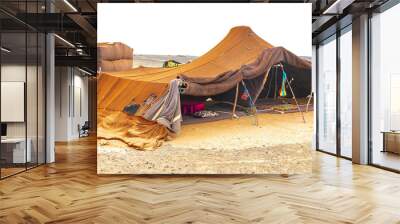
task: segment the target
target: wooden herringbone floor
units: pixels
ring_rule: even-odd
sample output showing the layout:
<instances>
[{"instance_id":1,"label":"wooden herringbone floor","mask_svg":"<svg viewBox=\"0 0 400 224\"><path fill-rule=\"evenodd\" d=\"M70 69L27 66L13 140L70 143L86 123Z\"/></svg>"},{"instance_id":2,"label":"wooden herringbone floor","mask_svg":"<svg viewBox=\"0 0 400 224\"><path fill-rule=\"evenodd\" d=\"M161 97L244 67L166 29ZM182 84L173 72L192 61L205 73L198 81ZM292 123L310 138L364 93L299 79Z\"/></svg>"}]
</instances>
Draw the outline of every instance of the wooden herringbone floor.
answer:
<instances>
[{"instance_id":1,"label":"wooden herringbone floor","mask_svg":"<svg viewBox=\"0 0 400 224\"><path fill-rule=\"evenodd\" d=\"M89 138L84 140L63 145L57 145L57 163L40 167L10 178L0 181L0 223L173 223L382 223L400 223L400 175L366 166L353 165L348 161L320 153L315 153L313 175L294 175L289 177L274 175L234 176L229 175L209 176L96 176L96 156L95 139Z\"/></svg>"}]
</instances>

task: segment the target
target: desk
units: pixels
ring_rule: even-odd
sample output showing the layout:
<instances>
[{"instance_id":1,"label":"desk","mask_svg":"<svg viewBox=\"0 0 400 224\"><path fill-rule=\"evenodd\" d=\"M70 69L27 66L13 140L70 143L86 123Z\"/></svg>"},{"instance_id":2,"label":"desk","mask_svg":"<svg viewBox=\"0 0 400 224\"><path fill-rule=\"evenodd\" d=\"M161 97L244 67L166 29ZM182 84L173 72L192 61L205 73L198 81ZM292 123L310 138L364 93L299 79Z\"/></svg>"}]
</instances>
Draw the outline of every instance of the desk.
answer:
<instances>
[{"instance_id":1,"label":"desk","mask_svg":"<svg viewBox=\"0 0 400 224\"><path fill-rule=\"evenodd\" d=\"M7 163L20 163L31 162L31 148L32 142L30 138L27 138L27 142L26 153L25 150L25 138L4 138L6 139L1 139L1 150L2 150L1 154L2 158L6 160Z\"/></svg>"},{"instance_id":2,"label":"desk","mask_svg":"<svg viewBox=\"0 0 400 224\"><path fill-rule=\"evenodd\" d=\"M380 133L384 134L383 135L383 148L382 152L390 152L398 154L400 154L400 131L384 131Z\"/></svg>"}]
</instances>

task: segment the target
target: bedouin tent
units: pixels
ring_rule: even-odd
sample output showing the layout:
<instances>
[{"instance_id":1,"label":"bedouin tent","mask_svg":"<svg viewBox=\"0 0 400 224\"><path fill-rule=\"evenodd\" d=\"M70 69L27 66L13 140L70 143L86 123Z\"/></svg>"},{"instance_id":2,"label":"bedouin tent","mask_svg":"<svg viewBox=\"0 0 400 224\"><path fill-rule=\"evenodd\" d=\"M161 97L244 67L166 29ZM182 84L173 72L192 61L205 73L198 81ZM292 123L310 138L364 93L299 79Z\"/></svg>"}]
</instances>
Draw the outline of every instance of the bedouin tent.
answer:
<instances>
[{"instance_id":1,"label":"bedouin tent","mask_svg":"<svg viewBox=\"0 0 400 224\"><path fill-rule=\"evenodd\" d=\"M164 140L179 132L182 119L180 112L180 95L199 96L214 96L236 88L241 83L246 85L252 100L254 104L266 82L269 72L274 65L285 64L298 69L311 70L311 64L282 47L274 47L254 33L249 27L242 26L232 28L225 38L207 53L189 63L173 68L150 68L142 67L120 72L101 72L98 76L98 138L120 142L136 149L151 149L161 145ZM126 113L126 107L136 106L137 110L134 114Z\"/></svg>"}]
</instances>

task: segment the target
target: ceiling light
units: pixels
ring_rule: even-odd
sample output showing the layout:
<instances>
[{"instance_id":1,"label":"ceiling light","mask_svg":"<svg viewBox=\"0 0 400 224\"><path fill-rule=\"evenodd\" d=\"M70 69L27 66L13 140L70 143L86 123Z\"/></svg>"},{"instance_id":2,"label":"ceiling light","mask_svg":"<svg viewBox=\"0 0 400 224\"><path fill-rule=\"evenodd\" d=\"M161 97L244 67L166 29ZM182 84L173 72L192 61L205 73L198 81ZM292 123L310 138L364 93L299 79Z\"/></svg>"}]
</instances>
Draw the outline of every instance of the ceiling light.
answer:
<instances>
[{"instance_id":1,"label":"ceiling light","mask_svg":"<svg viewBox=\"0 0 400 224\"><path fill-rule=\"evenodd\" d=\"M78 71L79 70L84 73L88 75L93 75L91 73L85 70L78 67Z\"/></svg>"},{"instance_id":2,"label":"ceiling light","mask_svg":"<svg viewBox=\"0 0 400 224\"><path fill-rule=\"evenodd\" d=\"M325 10L324 11L322 14L342 14L344 9L346 8L354 2L356 0L337 0Z\"/></svg>"},{"instance_id":3,"label":"ceiling light","mask_svg":"<svg viewBox=\"0 0 400 224\"><path fill-rule=\"evenodd\" d=\"M68 0L64 0L64 3L68 5L73 11L78 12L78 11Z\"/></svg>"},{"instance_id":4,"label":"ceiling light","mask_svg":"<svg viewBox=\"0 0 400 224\"><path fill-rule=\"evenodd\" d=\"M83 49L79 48L77 48L76 51L78 55L83 55L84 54Z\"/></svg>"},{"instance_id":5,"label":"ceiling light","mask_svg":"<svg viewBox=\"0 0 400 224\"><path fill-rule=\"evenodd\" d=\"M0 48L2 52L3 51L7 53L10 53L12 51L6 48L2 47Z\"/></svg>"},{"instance_id":6,"label":"ceiling light","mask_svg":"<svg viewBox=\"0 0 400 224\"><path fill-rule=\"evenodd\" d=\"M75 48L75 45L65 39L60 36L56 34L53 35L58 38L58 39L62 41L66 44L73 48Z\"/></svg>"}]
</instances>

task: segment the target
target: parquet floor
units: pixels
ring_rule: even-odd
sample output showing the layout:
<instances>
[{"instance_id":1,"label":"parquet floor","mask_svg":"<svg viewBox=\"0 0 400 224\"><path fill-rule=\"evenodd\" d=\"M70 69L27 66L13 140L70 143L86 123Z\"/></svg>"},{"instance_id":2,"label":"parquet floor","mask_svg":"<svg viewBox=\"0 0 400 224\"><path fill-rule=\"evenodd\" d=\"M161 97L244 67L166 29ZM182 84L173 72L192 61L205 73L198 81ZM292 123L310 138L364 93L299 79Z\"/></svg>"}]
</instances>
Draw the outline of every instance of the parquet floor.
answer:
<instances>
[{"instance_id":1,"label":"parquet floor","mask_svg":"<svg viewBox=\"0 0 400 224\"><path fill-rule=\"evenodd\" d=\"M95 139L89 138L84 140L71 143L57 145L57 163L40 167L10 178L0 181L0 223L153 223L374 223L400 223L400 175L371 167L353 165L348 161L320 153L315 153L313 174L287 176L271 175L236 176L229 175L209 176L96 176L96 156Z\"/></svg>"}]
</instances>

